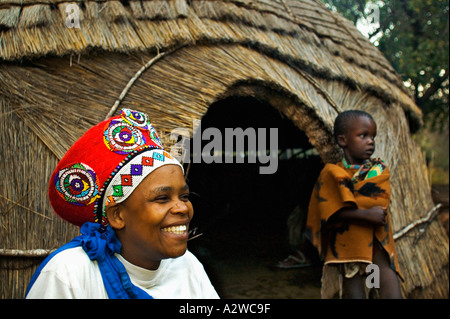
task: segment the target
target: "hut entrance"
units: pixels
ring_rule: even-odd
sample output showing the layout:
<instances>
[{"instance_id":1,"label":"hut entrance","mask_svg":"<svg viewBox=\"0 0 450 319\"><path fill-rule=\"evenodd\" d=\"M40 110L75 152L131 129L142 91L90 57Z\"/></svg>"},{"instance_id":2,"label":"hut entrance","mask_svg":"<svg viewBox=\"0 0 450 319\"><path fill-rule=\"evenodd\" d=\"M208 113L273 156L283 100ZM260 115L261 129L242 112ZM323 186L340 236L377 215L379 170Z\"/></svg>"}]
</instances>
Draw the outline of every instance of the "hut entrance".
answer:
<instances>
[{"instance_id":1,"label":"hut entrance","mask_svg":"<svg viewBox=\"0 0 450 319\"><path fill-rule=\"evenodd\" d=\"M266 131L267 154L270 154L270 128L277 128L277 156L276 171L272 174L261 174L261 167L268 167L270 163L263 164L258 160L251 162L251 141L247 138L244 152L234 149L232 163L225 163L225 156L213 163L191 163L188 175L188 183L193 194L191 198L194 206L194 217L190 228L198 227L198 232L204 234L189 242L189 248L203 263L221 297L229 298L278 298L297 298L301 292L281 294L279 290L275 295L261 295L261 276L265 278L280 277L269 272L279 271L271 267L292 252L291 244L297 243L301 236L310 194L319 173L323 166L320 157L308 140L307 136L277 110L269 104L251 97L230 97L211 105L201 122L201 129L204 133L209 127L222 134L222 145L226 145L227 129L241 128L244 132L251 133L247 128L252 128L256 132ZM211 140L205 140L203 135L202 144L203 152L211 150ZM288 285L294 285L296 290L301 288L290 278L285 278ZM237 163L239 156L244 157L244 163ZM297 224L297 227L287 227L288 217L291 225ZM311 299L320 295L302 295ZM214 149L215 155L220 155L220 150ZM262 137L257 133L256 142ZM313 276L318 284L321 279ZM270 280L266 280L267 285L271 286ZM236 290L236 284L242 288Z\"/></svg>"}]
</instances>

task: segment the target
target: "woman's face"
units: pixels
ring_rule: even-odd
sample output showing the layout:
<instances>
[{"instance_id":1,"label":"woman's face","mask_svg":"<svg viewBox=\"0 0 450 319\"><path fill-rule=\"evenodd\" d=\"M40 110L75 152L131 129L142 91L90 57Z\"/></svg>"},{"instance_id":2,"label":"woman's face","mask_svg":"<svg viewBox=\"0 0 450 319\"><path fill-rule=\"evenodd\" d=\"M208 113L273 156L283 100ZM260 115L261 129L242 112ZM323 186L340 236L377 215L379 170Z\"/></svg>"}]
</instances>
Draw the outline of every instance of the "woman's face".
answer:
<instances>
[{"instance_id":1,"label":"woman's face","mask_svg":"<svg viewBox=\"0 0 450 319\"><path fill-rule=\"evenodd\" d=\"M189 199L189 188L185 181L181 168L176 165L164 165L154 171L146 177L126 200L117 207L122 223L118 227L116 223L110 221L112 227L116 229L117 235L122 244L122 256L131 263L147 269L157 269L161 259L178 257L184 254L187 248L189 224L193 216L193 207Z\"/></svg>"}]
</instances>

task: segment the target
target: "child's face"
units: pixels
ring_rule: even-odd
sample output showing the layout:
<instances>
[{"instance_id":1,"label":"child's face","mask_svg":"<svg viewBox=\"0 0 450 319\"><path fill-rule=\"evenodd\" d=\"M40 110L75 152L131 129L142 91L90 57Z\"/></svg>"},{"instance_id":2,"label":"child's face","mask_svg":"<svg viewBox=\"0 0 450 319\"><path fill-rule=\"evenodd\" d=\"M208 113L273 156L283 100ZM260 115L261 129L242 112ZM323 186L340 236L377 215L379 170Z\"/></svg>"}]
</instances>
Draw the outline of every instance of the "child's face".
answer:
<instances>
[{"instance_id":1,"label":"child's face","mask_svg":"<svg viewBox=\"0 0 450 319\"><path fill-rule=\"evenodd\" d=\"M189 224L193 216L193 207L189 199L189 189L185 181L181 168L176 165L166 165L157 169L144 179L127 200L121 204L120 213L124 223L123 227L116 232L122 244L122 254L125 259L138 266L149 269L157 268L161 259L178 257L184 254L187 248Z\"/></svg>"},{"instance_id":2,"label":"child's face","mask_svg":"<svg viewBox=\"0 0 450 319\"><path fill-rule=\"evenodd\" d=\"M363 162L371 157L375 150L375 138L377 131L376 123L371 119L364 116L360 116L350 123L346 133L338 137L338 143L343 149L345 158L349 164L362 164Z\"/></svg>"}]
</instances>

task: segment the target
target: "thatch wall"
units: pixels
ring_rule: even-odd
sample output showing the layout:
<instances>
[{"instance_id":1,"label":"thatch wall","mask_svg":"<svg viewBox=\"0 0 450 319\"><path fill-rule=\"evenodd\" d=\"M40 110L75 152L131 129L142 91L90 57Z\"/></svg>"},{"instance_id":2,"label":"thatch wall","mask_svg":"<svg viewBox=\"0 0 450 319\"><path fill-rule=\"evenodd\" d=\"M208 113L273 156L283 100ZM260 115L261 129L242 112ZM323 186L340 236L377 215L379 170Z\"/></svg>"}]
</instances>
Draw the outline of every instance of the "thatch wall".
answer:
<instances>
[{"instance_id":1,"label":"thatch wall","mask_svg":"<svg viewBox=\"0 0 450 319\"><path fill-rule=\"evenodd\" d=\"M331 139L331 126L336 115L342 110L354 108L367 110L373 114L379 126L377 155L384 157L391 167L393 188L392 199L393 225L396 232L426 215L433 207L424 160L409 133L421 125L421 113L403 86L400 78L379 51L374 47L345 19L329 11L316 0L292 1L285 0L271 1L71 1L80 7L80 29L65 27L65 9L69 2L52 0L44 1L0 1L0 104L1 108L0 145L1 214L0 227L0 297L21 297L37 261L10 256L18 251L23 255L39 249L54 249L75 235L77 229L63 223L51 212L46 195L48 179L57 161L74 141L89 127L102 120L117 106L134 108L148 112L166 147L170 147L169 133L176 127L192 128L192 120L201 118L212 103L231 95L255 96L277 108L306 134L325 162L333 161L339 153ZM402 286L405 296L419 298L448 298L448 240L440 224L433 220L422 234L417 227L397 240L400 261L406 280Z\"/></svg>"}]
</instances>

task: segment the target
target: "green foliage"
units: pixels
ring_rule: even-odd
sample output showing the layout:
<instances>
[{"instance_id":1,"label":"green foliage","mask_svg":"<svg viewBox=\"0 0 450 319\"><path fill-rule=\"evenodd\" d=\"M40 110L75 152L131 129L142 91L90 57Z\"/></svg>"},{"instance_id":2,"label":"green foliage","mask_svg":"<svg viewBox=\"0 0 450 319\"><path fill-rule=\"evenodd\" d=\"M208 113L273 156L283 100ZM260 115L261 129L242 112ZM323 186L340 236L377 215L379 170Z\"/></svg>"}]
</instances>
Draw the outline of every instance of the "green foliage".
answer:
<instances>
[{"instance_id":1,"label":"green foliage","mask_svg":"<svg viewBox=\"0 0 450 319\"><path fill-rule=\"evenodd\" d=\"M448 0L390 0L380 10L380 22L383 34L379 41L379 48L391 62L394 67L408 84L415 98L417 105L423 110L427 121L431 121L434 127L443 127L443 122L448 116L448 107L449 83L448 79L449 65L449 46L448 35L449 21L448 17L449 4Z\"/></svg>"},{"instance_id":2,"label":"green foliage","mask_svg":"<svg viewBox=\"0 0 450 319\"><path fill-rule=\"evenodd\" d=\"M329 9L337 11L357 25L358 20L367 18L368 11L363 9L369 4L378 6L379 12L379 21L378 29L369 34L369 38L382 52L401 76L405 84L411 91L417 105L423 110L425 127L416 134L415 139L419 143L427 158L433 183L448 183L449 175L449 74L449 0L321 0Z\"/></svg>"},{"instance_id":3,"label":"green foliage","mask_svg":"<svg viewBox=\"0 0 450 319\"><path fill-rule=\"evenodd\" d=\"M367 18L367 12L363 12L367 4L376 4L379 9L379 28L371 36L374 43L383 53L402 77L406 85L411 91L415 99L416 104L421 108L425 116L425 121L431 124L433 128L443 129L448 121L449 113L449 81L448 77L449 69L449 0L386 0L382 1L360 0L322 0L331 10L336 10L355 23L360 19Z\"/></svg>"},{"instance_id":4,"label":"green foliage","mask_svg":"<svg viewBox=\"0 0 450 319\"><path fill-rule=\"evenodd\" d=\"M332 10L337 11L346 18L356 24L357 20L364 17L364 9L366 5L371 0L321 0L328 8Z\"/></svg>"}]
</instances>

